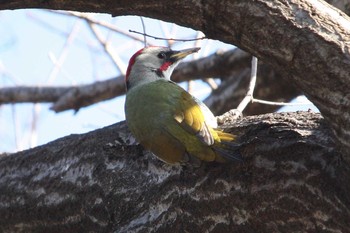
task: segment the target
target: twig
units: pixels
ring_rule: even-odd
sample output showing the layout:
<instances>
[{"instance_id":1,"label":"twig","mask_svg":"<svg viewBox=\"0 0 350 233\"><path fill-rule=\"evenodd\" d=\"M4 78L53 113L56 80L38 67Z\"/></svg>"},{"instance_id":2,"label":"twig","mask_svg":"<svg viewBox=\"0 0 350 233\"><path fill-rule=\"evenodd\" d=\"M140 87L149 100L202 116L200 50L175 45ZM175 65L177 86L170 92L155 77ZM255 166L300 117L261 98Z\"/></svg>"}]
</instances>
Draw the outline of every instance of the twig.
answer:
<instances>
[{"instance_id":1,"label":"twig","mask_svg":"<svg viewBox=\"0 0 350 233\"><path fill-rule=\"evenodd\" d=\"M19 142L19 127L17 115L16 110L16 106L14 105L12 105L11 108L12 117L13 121L14 138L16 149L16 150L20 150L22 149Z\"/></svg>"},{"instance_id":2,"label":"twig","mask_svg":"<svg viewBox=\"0 0 350 233\"><path fill-rule=\"evenodd\" d=\"M76 82L76 81L71 75L67 73L65 69L61 66L60 69L60 73L61 73L63 77L67 78L70 82L70 83L74 85ZM48 56L50 60L55 66L59 66L59 62L55 55L54 56L53 52L49 52L48 55Z\"/></svg>"},{"instance_id":3,"label":"twig","mask_svg":"<svg viewBox=\"0 0 350 233\"><path fill-rule=\"evenodd\" d=\"M189 80L187 86L187 91L192 94L193 92L193 88L194 84L192 80ZM194 43L194 47L201 47L201 41L199 40L195 40ZM199 55L199 53L195 53L192 55L193 59L198 59ZM201 32L197 32L196 38L199 38L201 34Z\"/></svg>"},{"instance_id":4,"label":"twig","mask_svg":"<svg viewBox=\"0 0 350 233\"><path fill-rule=\"evenodd\" d=\"M191 80L190 79L187 83L187 92L193 94L193 81Z\"/></svg>"},{"instance_id":5,"label":"twig","mask_svg":"<svg viewBox=\"0 0 350 233\"><path fill-rule=\"evenodd\" d=\"M258 59L254 56L252 59L251 71L251 75L248 90L245 96L236 109L232 109L222 115L217 117L217 120L219 124L221 124L229 119L236 119L242 117L242 113L246 106L251 102L253 98L253 94L255 87L257 75L257 67Z\"/></svg>"},{"instance_id":6,"label":"twig","mask_svg":"<svg viewBox=\"0 0 350 233\"><path fill-rule=\"evenodd\" d=\"M79 23L80 22L76 21L71 31L68 35L64 45L59 56L47 79L46 82L48 84L52 83L57 77L58 74L68 54L69 48L70 46L73 42L79 30Z\"/></svg>"},{"instance_id":7,"label":"twig","mask_svg":"<svg viewBox=\"0 0 350 233\"><path fill-rule=\"evenodd\" d=\"M106 53L110 58L113 63L117 69L121 74L125 74L126 68L125 64L124 63L116 53L115 54L112 48L111 49L111 44L106 41L103 39L101 34L96 27L95 24L94 24L89 21L87 21L88 24L93 34L103 47Z\"/></svg>"},{"instance_id":8,"label":"twig","mask_svg":"<svg viewBox=\"0 0 350 233\"><path fill-rule=\"evenodd\" d=\"M170 38L174 36L171 35L176 35L173 32L173 30L170 31L172 32L170 32L166 22L162 21L159 21L159 23L164 37L165 36L166 38ZM167 47L172 47L174 43L174 41L168 40L166 40Z\"/></svg>"},{"instance_id":9,"label":"twig","mask_svg":"<svg viewBox=\"0 0 350 233\"><path fill-rule=\"evenodd\" d=\"M204 82L208 84L208 85L212 90L216 90L218 87L218 85L213 78L207 78L202 80L204 81Z\"/></svg>"},{"instance_id":10,"label":"twig","mask_svg":"<svg viewBox=\"0 0 350 233\"><path fill-rule=\"evenodd\" d=\"M3 64L1 60L0 61L0 75L5 78L1 80L3 81L7 79L6 78L12 82L16 85L19 85L17 84L24 82L21 79L16 77L13 73L8 70L7 69L4 64Z\"/></svg>"},{"instance_id":11,"label":"twig","mask_svg":"<svg viewBox=\"0 0 350 233\"><path fill-rule=\"evenodd\" d=\"M140 17L143 30L144 33L146 33L146 29L145 24L143 18L144 17ZM144 37L144 47L147 47L147 38L145 34Z\"/></svg>"},{"instance_id":12,"label":"twig","mask_svg":"<svg viewBox=\"0 0 350 233\"><path fill-rule=\"evenodd\" d=\"M129 32L138 34L152 38L156 40L166 40L179 41L183 42L194 41L208 39L207 37L196 38L194 39L183 39L167 38L153 36L145 33L138 32L133 30L129 30Z\"/></svg>"},{"instance_id":13,"label":"twig","mask_svg":"<svg viewBox=\"0 0 350 233\"><path fill-rule=\"evenodd\" d=\"M237 110L242 113L243 111L246 107L252 100L253 98L253 94L255 87L257 75L257 67L258 59L255 57L253 57L252 60L251 72L251 76L249 85L248 90L246 95L239 105L238 104Z\"/></svg>"},{"instance_id":14,"label":"twig","mask_svg":"<svg viewBox=\"0 0 350 233\"><path fill-rule=\"evenodd\" d=\"M307 102L301 103L292 103L278 102L262 100L253 98L252 103L257 103L269 105L280 106L292 106L305 105L309 105L313 103L305 103Z\"/></svg>"},{"instance_id":15,"label":"twig","mask_svg":"<svg viewBox=\"0 0 350 233\"><path fill-rule=\"evenodd\" d=\"M214 90L218 88L218 86L214 80L213 78L206 78L202 79L202 81L208 84L211 89ZM198 40L194 42L194 47L202 47L202 40ZM196 37L196 38L200 38L204 36L204 34L200 31L198 31ZM196 59L198 59L199 55L199 53L196 53L192 56ZM201 54L205 55L209 52L208 51L207 49L204 53L202 50Z\"/></svg>"},{"instance_id":16,"label":"twig","mask_svg":"<svg viewBox=\"0 0 350 233\"><path fill-rule=\"evenodd\" d=\"M32 148L36 146L37 144L37 126L40 114L39 114L41 109L40 105L36 104L33 105L32 119L30 133L30 147Z\"/></svg>"},{"instance_id":17,"label":"twig","mask_svg":"<svg viewBox=\"0 0 350 233\"><path fill-rule=\"evenodd\" d=\"M119 28L112 24L104 21L100 21L92 18L91 16L90 18L88 13L83 13L67 11L62 11L50 10L50 12L58 14L72 16L83 19L89 22L106 28L125 36L137 41L142 42L144 41L143 38L142 38L135 36L128 32ZM151 45L150 43L147 44Z\"/></svg>"}]
</instances>

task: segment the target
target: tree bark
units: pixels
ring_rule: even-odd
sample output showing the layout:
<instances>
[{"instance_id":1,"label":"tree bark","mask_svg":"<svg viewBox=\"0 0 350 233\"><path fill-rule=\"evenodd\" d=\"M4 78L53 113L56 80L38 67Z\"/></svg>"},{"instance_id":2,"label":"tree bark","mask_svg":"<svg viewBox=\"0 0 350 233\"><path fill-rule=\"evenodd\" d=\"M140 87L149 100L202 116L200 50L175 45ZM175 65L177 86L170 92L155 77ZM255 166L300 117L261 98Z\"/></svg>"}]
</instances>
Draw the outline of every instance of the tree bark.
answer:
<instances>
[{"instance_id":1,"label":"tree bark","mask_svg":"<svg viewBox=\"0 0 350 233\"><path fill-rule=\"evenodd\" d=\"M254 117L247 117L230 125L226 130L240 135L239 140L242 144L240 151L246 160L242 163L214 164L204 164L198 169L167 165L160 161L137 145L123 122L82 135L71 135L39 147L0 158L0 232L152 232L232 232L347 232L350 228L350 197L350 178L349 167L335 150L334 139L325 121L317 113L299 112L262 115Z\"/></svg>"}]
</instances>

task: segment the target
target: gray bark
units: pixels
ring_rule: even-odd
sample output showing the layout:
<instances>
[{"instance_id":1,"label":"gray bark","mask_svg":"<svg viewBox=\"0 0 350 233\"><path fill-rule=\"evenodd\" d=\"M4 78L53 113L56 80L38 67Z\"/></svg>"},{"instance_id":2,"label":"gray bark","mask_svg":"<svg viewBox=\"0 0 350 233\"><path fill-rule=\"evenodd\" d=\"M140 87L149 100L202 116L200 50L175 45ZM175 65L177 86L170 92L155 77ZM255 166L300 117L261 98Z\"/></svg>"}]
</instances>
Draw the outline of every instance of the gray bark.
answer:
<instances>
[{"instance_id":1,"label":"gray bark","mask_svg":"<svg viewBox=\"0 0 350 233\"><path fill-rule=\"evenodd\" d=\"M33 149L2 157L0 161L0 232L216 232L348 232L350 228L349 167L334 148L334 140L325 121L317 113L301 112L263 115L258 117L248 117L229 126L226 130L240 135L240 140L243 144L240 150L245 159L244 163L214 164L205 164L199 169L165 165L136 144L123 122L82 135L72 135Z\"/></svg>"}]
</instances>

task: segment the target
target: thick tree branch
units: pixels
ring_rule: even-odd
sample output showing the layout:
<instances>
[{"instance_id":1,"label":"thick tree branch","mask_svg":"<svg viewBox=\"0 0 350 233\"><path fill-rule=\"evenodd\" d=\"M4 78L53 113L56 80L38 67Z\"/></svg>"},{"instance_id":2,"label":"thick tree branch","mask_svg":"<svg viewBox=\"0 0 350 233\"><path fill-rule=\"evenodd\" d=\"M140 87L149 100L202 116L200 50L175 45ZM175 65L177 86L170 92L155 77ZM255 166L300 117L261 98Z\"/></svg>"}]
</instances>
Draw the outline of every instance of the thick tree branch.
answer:
<instances>
[{"instance_id":1,"label":"thick tree branch","mask_svg":"<svg viewBox=\"0 0 350 233\"><path fill-rule=\"evenodd\" d=\"M349 167L335 151L333 138L327 126L319 114L304 112L285 114L272 114L246 118L231 125L227 130L241 135L239 140L244 143L240 150L245 159L244 164L207 164L197 170L167 165L159 161L136 144L124 123L114 125L82 135L72 135L33 149L6 156L0 157L0 232L137 232L164 232L168 229L178 232L264 232L319 231L347 232L350 226L350 198Z\"/></svg>"}]
</instances>

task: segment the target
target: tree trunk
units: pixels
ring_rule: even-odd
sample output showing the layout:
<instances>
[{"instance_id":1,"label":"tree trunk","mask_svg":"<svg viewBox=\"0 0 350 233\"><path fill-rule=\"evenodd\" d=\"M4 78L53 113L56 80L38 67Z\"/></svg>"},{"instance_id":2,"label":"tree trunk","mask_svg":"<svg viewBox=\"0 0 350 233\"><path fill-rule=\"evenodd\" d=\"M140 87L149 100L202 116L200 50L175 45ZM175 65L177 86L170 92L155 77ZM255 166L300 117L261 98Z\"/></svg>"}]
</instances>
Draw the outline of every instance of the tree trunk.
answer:
<instances>
[{"instance_id":1,"label":"tree trunk","mask_svg":"<svg viewBox=\"0 0 350 233\"><path fill-rule=\"evenodd\" d=\"M137 145L123 122L82 135L72 135L33 149L2 157L0 161L0 232L151 232L243 232L348 232L350 228L350 199L348 194L350 190L349 167L334 149L334 140L326 123L319 114L307 112L262 115L255 117L248 117L229 126L226 131L239 134L242 145L240 150L245 159L244 163L214 164L204 164L198 169L167 165L160 161Z\"/></svg>"}]
</instances>

